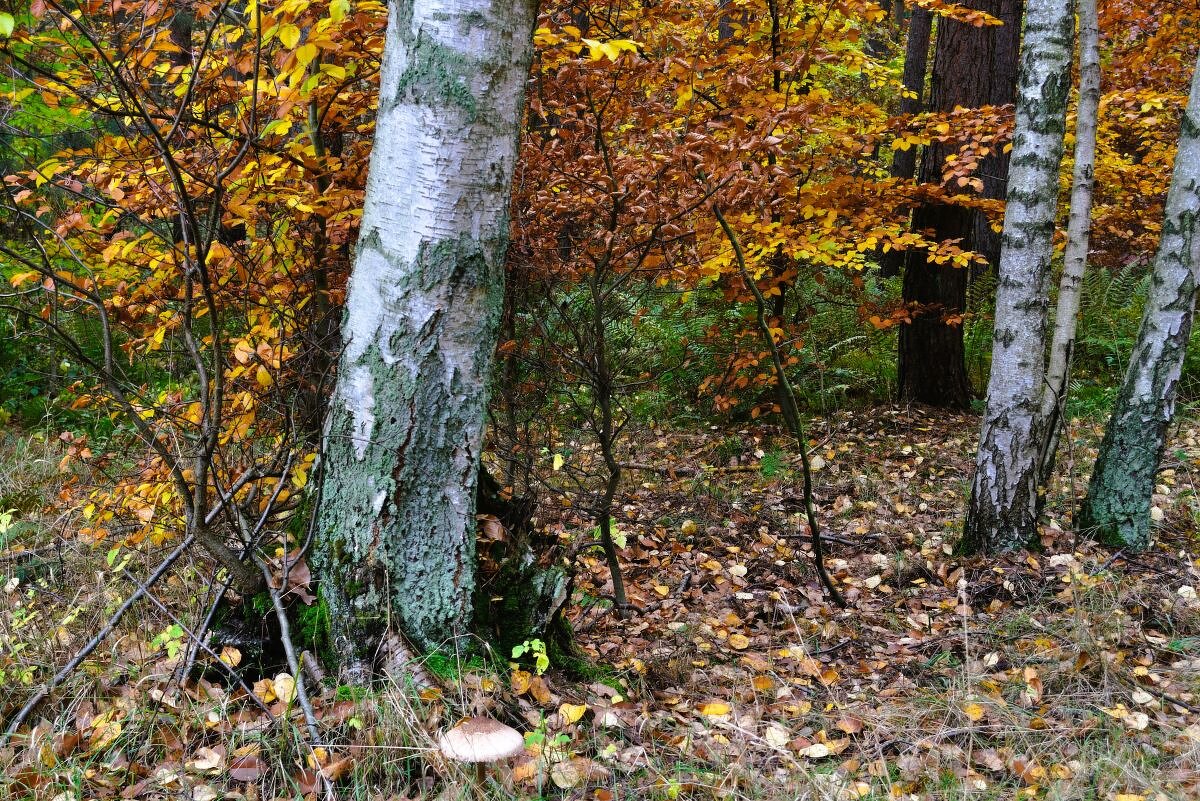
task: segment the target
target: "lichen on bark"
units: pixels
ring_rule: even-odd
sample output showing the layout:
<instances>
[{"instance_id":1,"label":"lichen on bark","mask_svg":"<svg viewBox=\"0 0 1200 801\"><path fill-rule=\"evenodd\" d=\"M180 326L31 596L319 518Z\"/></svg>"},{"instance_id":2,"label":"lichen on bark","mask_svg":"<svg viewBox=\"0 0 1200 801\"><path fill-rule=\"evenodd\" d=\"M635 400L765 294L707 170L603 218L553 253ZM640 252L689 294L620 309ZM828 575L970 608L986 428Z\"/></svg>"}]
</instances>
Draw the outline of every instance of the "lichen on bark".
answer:
<instances>
[{"instance_id":1,"label":"lichen on bark","mask_svg":"<svg viewBox=\"0 0 1200 801\"><path fill-rule=\"evenodd\" d=\"M1036 543L1041 416L1040 405L1045 367L1046 283L1051 261L1070 74L1073 21L1072 4L1056 0L1030 0L1026 6L1017 106L1001 252L994 329L993 357L971 496L960 552L1015 550Z\"/></svg>"},{"instance_id":2,"label":"lichen on bark","mask_svg":"<svg viewBox=\"0 0 1200 801\"><path fill-rule=\"evenodd\" d=\"M503 294L503 270L508 228L507 212L524 86L530 65L534 2L522 0L395 0L391 6L380 84L380 104L359 242L347 294L343 338L346 343L328 415L322 452L323 482L315 560L330 613L334 645L351 680L367 679L386 629L396 628L420 650L430 651L469 631L474 574L475 484L481 449L488 376Z\"/></svg>"},{"instance_id":3,"label":"lichen on bark","mask_svg":"<svg viewBox=\"0 0 1200 801\"><path fill-rule=\"evenodd\" d=\"M1077 522L1078 530L1114 547L1140 551L1152 541L1149 516L1154 478L1166 441L1166 432L1174 413L1175 395L1193 322L1200 243L1196 228L1200 207L1200 65L1199 61L1183 116L1171 185L1164 209L1164 221L1139 334L1110 419Z\"/></svg>"}]
</instances>

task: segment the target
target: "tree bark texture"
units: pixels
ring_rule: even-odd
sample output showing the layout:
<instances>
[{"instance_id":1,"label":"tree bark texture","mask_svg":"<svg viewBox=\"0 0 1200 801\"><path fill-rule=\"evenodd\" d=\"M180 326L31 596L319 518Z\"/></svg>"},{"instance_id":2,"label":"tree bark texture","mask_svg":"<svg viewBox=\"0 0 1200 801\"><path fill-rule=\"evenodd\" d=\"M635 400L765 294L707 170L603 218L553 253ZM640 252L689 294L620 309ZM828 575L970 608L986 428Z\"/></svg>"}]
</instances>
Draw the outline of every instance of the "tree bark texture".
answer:
<instances>
[{"instance_id":1,"label":"tree bark texture","mask_svg":"<svg viewBox=\"0 0 1200 801\"><path fill-rule=\"evenodd\" d=\"M1078 0L1080 86L1076 113L1074 161L1063 271L1060 279L1055 318L1040 415L1044 421L1040 476L1041 485L1045 486L1052 477L1062 425L1062 410L1066 397L1084 276L1086 271L1090 236L1098 115L1101 87L1099 32L1096 0Z\"/></svg>"},{"instance_id":2,"label":"tree bark texture","mask_svg":"<svg viewBox=\"0 0 1200 801\"><path fill-rule=\"evenodd\" d=\"M1146 305L1138 337L1100 449L1077 525L1078 529L1111 546L1140 551L1150 544L1149 513L1154 479L1174 410L1174 399L1193 322L1200 243L1196 230L1200 204L1200 63L1193 76L1188 104L1182 117L1179 143Z\"/></svg>"},{"instance_id":3,"label":"tree bark texture","mask_svg":"<svg viewBox=\"0 0 1200 801\"><path fill-rule=\"evenodd\" d=\"M932 28L932 13L922 8L914 8L908 27L902 82L905 91L912 94L901 99L898 110L901 115L914 115L923 110L924 87L928 65L929 46ZM903 179L912 179L916 173L916 148L895 151L891 167L891 176ZM903 265L905 254L899 250L890 250L886 253L880 252L877 256L883 275L889 277L898 275Z\"/></svg>"},{"instance_id":4,"label":"tree bark texture","mask_svg":"<svg viewBox=\"0 0 1200 801\"><path fill-rule=\"evenodd\" d=\"M1037 532L1041 407L1045 376L1046 289L1052 255L1067 107L1070 91L1074 20L1073 3L1060 0L1029 0L1026 6L1016 114L996 301L992 363L975 473L962 546L965 551L1001 551L1021 548L1033 542Z\"/></svg>"},{"instance_id":5,"label":"tree bark texture","mask_svg":"<svg viewBox=\"0 0 1200 801\"><path fill-rule=\"evenodd\" d=\"M898 359L898 381L901 400L954 408L968 408L974 395L967 375L961 323L946 321L965 310L967 281L963 268L929 263L921 252L911 251L906 256L903 300L914 312L913 322L900 331ZM1005 24L980 28L944 19L939 20L928 106L931 111L950 111L957 107L1010 104L1015 98L1022 4L1019 0L976 0L966 5L993 15ZM993 264L998 263L999 241L982 213L940 204L926 204L913 213L913 230L928 232L935 240L962 239L961 247L981 252ZM984 185L983 197L1004 198L1009 158L999 152L982 160L979 175ZM936 143L923 151L918 179L924 183L941 183L945 158L949 153L944 146Z\"/></svg>"},{"instance_id":6,"label":"tree bark texture","mask_svg":"<svg viewBox=\"0 0 1200 801\"><path fill-rule=\"evenodd\" d=\"M923 99L932 27L932 13L919 7L914 9L908 28L902 81L905 91L914 95L902 97L899 106L899 113L903 115L915 115L924 109ZM916 172L916 148L894 151L891 174L896 177L912 179Z\"/></svg>"},{"instance_id":7,"label":"tree bark texture","mask_svg":"<svg viewBox=\"0 0 1200 801\"><path fill-rule=\"evenodd\" d=\"M433 650L469 629L474 576L476 472L479 464L489 369L502 304L504 258L508 237L508 208L523 93L530 63L534 0L393 0L390 7L375 138L359 240L348 292L342 335L346 344L327 418L323 457L326 461L317 553L335 646L350 679L364 679L387 627L397 628L420 649Z\"/></svg>"}]
</instances>

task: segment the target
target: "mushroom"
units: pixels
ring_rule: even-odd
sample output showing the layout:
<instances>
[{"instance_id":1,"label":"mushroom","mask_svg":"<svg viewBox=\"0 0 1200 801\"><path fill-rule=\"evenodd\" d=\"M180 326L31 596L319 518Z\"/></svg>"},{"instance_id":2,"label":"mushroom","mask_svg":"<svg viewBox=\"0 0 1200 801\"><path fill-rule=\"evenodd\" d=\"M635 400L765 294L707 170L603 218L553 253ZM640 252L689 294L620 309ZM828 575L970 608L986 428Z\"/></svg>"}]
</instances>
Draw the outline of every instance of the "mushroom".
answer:
<instances>
[{"instance_id":1,"label":"mushroom","mask_svg":"<svg viewBox=\"0 0 1200 801\"><path fill-rule=\"evenodd\" d=\"M441 753L447 758L456 761L476 764L477 791L482 794L488 763L504 760L524 751L524 738L518 731L492 718L475 716L467 719L440 735L438 742Z\"/></svg>"}]
</instances>

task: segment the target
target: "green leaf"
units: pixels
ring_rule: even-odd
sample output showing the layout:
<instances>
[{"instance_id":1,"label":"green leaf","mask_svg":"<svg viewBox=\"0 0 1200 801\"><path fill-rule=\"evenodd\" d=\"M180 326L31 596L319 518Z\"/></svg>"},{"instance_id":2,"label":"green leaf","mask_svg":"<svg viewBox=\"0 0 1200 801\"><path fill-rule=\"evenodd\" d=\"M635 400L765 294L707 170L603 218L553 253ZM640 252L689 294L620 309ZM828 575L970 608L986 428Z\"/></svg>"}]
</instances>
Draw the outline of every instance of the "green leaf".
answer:
<instances>
[{"instance_id":1,"label":"green leaf","mask_svg":"<svg viewBox=\"0 0 1200 801\"><path fill-rule=\"evenodd\" d=\"M15 19L10 13L0 12L0 36L7 38L12 35L15 25Z\"/></svg>"}]
</instances>

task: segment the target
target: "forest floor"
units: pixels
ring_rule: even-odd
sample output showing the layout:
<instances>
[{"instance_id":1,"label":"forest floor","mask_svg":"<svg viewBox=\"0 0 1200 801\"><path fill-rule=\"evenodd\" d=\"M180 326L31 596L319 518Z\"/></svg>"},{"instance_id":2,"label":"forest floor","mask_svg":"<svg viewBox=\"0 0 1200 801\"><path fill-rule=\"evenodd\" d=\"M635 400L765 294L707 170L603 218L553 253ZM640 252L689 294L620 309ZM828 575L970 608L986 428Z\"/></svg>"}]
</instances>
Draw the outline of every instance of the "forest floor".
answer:
<instances>
[{"instance_id":1,"label":"forest floor","mask_svg":"<svg viewBox=\"0 0 1200 801\"><path fill-rule=\"evenodd\" d=\"M526 730L527 753L491 774L488 798L651 799L1083 799L1135 801L1200 798L1200 560L1192 560L1200 509L1200 425L1189 419L1178 426L1154 495L1159 544L1138 556L1100 549L1072 533L1069 514L1084 486L1100 427L1076 421L1062 465L1063 480L1050 490L1040 552L1002 558L959 558L953 551L969 488L978 418L918 408L880 407L814 421L816 480L830 572L849 604L842 610L823 597L800 516L797 460L751 426L744 430L648 431L634 440L616 518L631 611L619 619L602 599L613 591L599 548L585 551L571 612L579 643L600 667L590 680L566 677L553 662L541 676L529 664L500 672L474 664L426 665L441 679L421 690L395 685L365 697L330 685L312 692L323 748L311 749L289 674L266 675L248 692L215 676L180 686L171 676L187 649L186 632L204 606L203 563L186 564L134 612L39 711L29 732L0 747L0 799L268 799L301 797L359 799L471 798L470 774L436 755L435 733L473 709L505 718ZM101 625L130 587L97 550L49 533L69 530L71 518L58 513L57 442L9 437L0 448L0 506L38 485L45 505L15 504L41 526L0 545L8 609L0 613L0 718L7 717ZM594 528L567 496L545 496L538 523L568 541ZM21 573L14 549L50 546L49 583ZM569 466L586 466L593 452L564 442Z\"/></svg>"}]
</instances>

